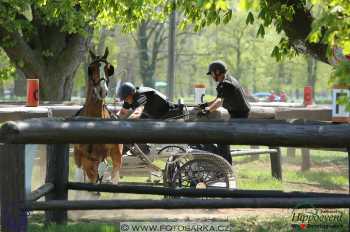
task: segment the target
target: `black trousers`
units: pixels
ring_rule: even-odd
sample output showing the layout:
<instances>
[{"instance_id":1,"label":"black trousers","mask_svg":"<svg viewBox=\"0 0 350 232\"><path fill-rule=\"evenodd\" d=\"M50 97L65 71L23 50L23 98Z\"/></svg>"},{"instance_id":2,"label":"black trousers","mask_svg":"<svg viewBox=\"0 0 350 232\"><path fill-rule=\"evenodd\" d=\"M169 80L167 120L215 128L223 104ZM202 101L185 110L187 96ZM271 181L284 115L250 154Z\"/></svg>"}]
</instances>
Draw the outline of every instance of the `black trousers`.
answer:
<instances>
[{"instance_id":1,"label":"black trousers","mask_svg":"<svg viewBox=\"0 0 350 232\"><path fill-rule=\"evenodd\" d=\"M226 144L217 144L218 152L218 154L222 156L225 159L232 165L232 158L230 149L230 145Z\"/></svg>"},{"instance_id":2,"label":"black trousers","mask_svg":"<svg viewBox=\"0 0 350 232\"><path fill-rule=\"evenodd\" d=\"M218 150L218 154L219 154L224 158L232 165L232 158L230 149L230 145L228 144L217 144ZM229 113L231 117L231 119L244 118L248 118L249 114L249 112L235 112L229 111Z\"/></svg>"}]
</instances>

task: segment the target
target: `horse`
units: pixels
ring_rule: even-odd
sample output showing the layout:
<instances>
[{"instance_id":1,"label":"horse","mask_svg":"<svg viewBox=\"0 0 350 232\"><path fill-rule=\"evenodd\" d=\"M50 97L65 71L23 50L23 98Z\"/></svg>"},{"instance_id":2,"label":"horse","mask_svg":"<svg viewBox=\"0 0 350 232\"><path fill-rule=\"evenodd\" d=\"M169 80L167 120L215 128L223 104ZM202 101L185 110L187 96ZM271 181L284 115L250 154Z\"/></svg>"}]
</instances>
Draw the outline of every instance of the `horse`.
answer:
<instances>
[{"instance_id":1,"label":"horse","mask_svg":"<svg viewBox=\"0 0 350 232\"><path fill-rule=\"evenodd\" d=\"M97 183L98 181L102 181L101 166L105 165L106 159L109 155L112 161L112 167L111 180L113 184L118 184L119 180L119 174L122 164L122 158L123 144L74 144L74 158L77 168L76 177L77 181L85 182L85 177L88 177L89 182L93 183ZM105 103L105 99L107 95L108 91L109 77L113 75L114 71L114 66L107 62L108 51L107 47L103 56L96 56L91 50L89 51L92 61L88 67L88 83L86 99L83 108L75 116L80 116L102 118L112 118L114 117L113 113L109 111Z\"/></svg>"}]
</instances>

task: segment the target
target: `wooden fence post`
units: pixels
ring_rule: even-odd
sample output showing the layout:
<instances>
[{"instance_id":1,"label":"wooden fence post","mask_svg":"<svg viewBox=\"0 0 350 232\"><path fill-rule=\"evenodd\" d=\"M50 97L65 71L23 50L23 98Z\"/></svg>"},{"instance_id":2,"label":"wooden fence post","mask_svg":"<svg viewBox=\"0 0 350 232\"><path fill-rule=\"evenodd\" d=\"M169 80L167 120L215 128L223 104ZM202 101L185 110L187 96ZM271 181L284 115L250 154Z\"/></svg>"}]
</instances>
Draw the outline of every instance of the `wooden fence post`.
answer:
<instances>
[{"instance_id":1,"label":"wooden fence post","mask_svg":"<svg viewBox=\"0 0 350 232\"><path fill-rule=\"evenodd\" d=\"M1 232L27 232L27 212L24 210L25 196L25 144L2 144L0 147L0 171L1 179L0 177L1 185Z\"/></svg>"},{"instance_id":2,"label":"wooden fence post","mask_svg":"<svg viewBox=\"0 0 350 232\"><path fill-rule=\"evenodd\" d=\"M310 154L310 150L306 148L302 148L301 150L302 156L302 160L301 171L305 171L310 170L311 164Z\"/></svg>"},{"instance_id":3,"label":"wooden fence post","mask_svg":"<svg viewBox=\"0 0 350 232\"><path fill-rule=\"evenodd\" d=\"M69 170L69 144L48 144L47 147L47 166L46 183L54 183L54 190L49 194L45 197L46 201L51 200L68 200L68 191L67 187ZM50 223L65 224L67 221L67 210L49 210L45 212L45 224Z\"/></svg>"},{"instance_id":4,"label":"wooden fence post","mask_svg":"<svg viewBox=\"0 0 350 232\"><path fill-rule=\"evenodd\" d=\"M278 147L268 147L271 149L276 149L277 152L271 153L270 154L271 167L272 177L273 177L279 180L282 180L282 174L281 157L281 149Z\"/></svg>"}]
</instances>

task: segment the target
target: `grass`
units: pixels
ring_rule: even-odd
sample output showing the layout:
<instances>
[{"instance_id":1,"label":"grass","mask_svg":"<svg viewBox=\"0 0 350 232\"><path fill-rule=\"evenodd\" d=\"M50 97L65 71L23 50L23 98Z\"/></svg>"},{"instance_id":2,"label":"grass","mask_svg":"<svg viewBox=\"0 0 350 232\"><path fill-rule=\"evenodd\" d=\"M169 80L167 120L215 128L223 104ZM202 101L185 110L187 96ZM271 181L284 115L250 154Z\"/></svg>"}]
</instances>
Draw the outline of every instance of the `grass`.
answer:
<instances>
[{"instance_id":1,"label":"grass","mask_svg":"<svg viewBox=\"0 0 350 232\"><path fill-rule=\"evenodd\" d=\"M301 154L297 152L295 157L292 159L286 156L286 149L282 149L282 175L283 181L281 182L271 177L271 172L269 155L260 155L259 159L252 161L250 157L238 157L234 159L236 174L237 172L238 188L245 189L269 189L276 190L299 191L308 191L312 190L312 186L317 189L327 191L339 191L343 192L348 190L348 183L347 154L342 152L325 151L315 150L310 151L312 166L310 170L304 172L300 171L301 161Z\"/></svg>"},{"instance_id":2,"label":"grass","mask_svg":"<svg viewBox=\"0 0 350 232\"><path fill-rule=\"evenodd\" d=\"M98 223L100 224L94 223L76 223L78 224L58 225L49 225L47 226L32 224L29 227L29 232L80 232L82 231L87 232L119 232L119 226L108 224Z\"/></svg>"}]
</instances>

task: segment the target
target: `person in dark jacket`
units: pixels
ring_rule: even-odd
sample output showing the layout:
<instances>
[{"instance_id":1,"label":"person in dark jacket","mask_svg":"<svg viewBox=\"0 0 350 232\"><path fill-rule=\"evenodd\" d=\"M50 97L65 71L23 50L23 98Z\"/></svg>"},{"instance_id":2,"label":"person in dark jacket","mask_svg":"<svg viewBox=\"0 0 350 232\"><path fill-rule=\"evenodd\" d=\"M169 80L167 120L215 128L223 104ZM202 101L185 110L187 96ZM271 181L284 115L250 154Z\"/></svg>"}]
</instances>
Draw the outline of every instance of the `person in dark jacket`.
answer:
<instances>
[{"instance_id":1,"label":"person in dark jacket","mask_svg":"<svg viewBox=\"0 0 350 232\"><path fill-rule=\"evenodd\" d=\"M216 110L222 106L227 110L230 115L231 119L240 118L248 118L250 110L250 105L246 97L243 89L239 82L232 76L228 74L228 70L226 64L222 61L218 60L213 62L209 65L207 75L211 75L214 81L218 83L216 88L217 92L217 97L213 101L200 104L201 111L199 111L198 116L203 117ZM218 149L220 154L232 165L232 158L230 152L230 146L226 144L218 144Z\"/></svg>"},{"instance_id":2,"label":"person in dark jacket","mask_svg":"<svg viewBox=\"0 0 350 232\"><path fill-rule=\"evenodd\" d=\"M183 106L178 104L174 104L169 101L165 95L154 89L149 87L135 87L131 82L124 82L118 90L117 97L124 101L123 105L121 109L118 113L118 116L122 118L137 119L165 119L181 117L184 113L183 110ZM142 151L146 154L150 154L150 146L146 144L139 143L138 145ZM128 150L127 146L125 146L124 153Z\"/></svg>"},{"instance_id":3,"label":"person in dark jacket","mask_svg":"<svg viewBox=\"0 0 350 232\"><path fill-rule=\"evenodd\" d=\"M183 108L181 105L175 104L169 101L165 95L154 89L149 87L135 87L131 82L126 82L121 85L119 89L117 94L120 99L124 101L122 108L118 113L122 118L127 116L129 114L129 110L132 110L132 113L127 117L130 119L136 119L140 118L145 119L166 119L181 116L183 113Z\"/></svg>"}]
</instances>

